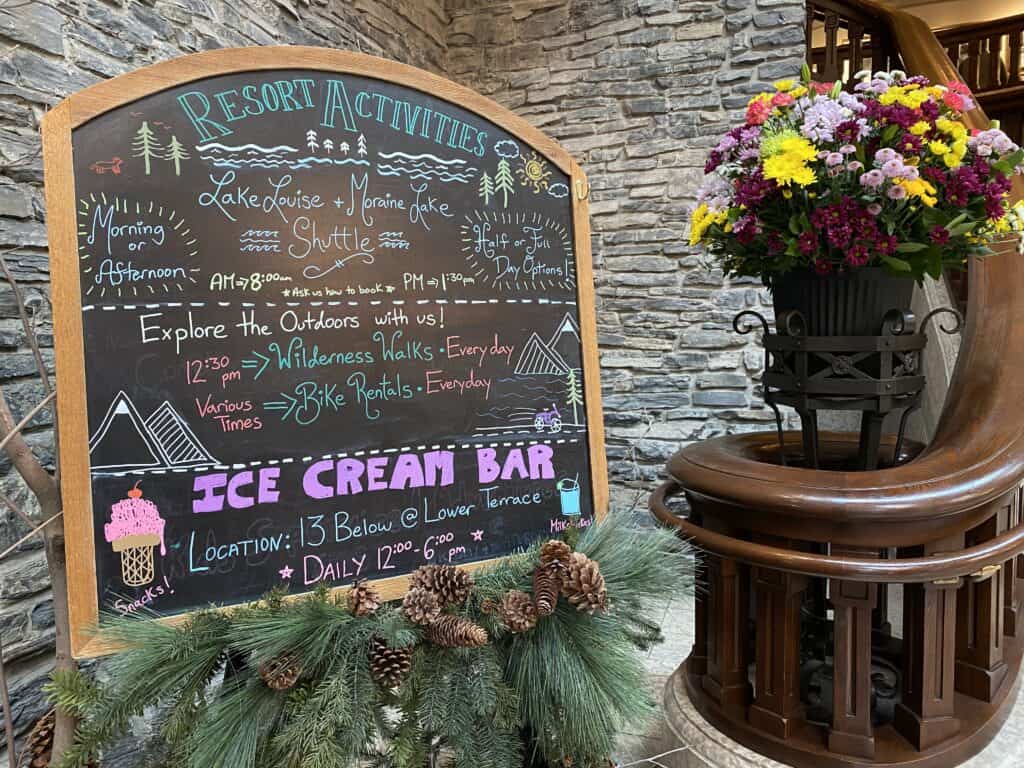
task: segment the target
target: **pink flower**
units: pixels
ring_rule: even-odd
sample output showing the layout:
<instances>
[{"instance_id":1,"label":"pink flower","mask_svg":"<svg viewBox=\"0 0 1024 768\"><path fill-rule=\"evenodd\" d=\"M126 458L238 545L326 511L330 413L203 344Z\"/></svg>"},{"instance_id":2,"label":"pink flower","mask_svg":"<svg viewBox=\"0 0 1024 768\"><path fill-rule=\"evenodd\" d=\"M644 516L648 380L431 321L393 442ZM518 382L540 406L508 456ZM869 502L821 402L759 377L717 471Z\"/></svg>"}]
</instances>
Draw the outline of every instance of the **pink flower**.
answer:
<instances>
[{"instance_id":1,"label":"pink flower","mask_svg":"<svg viewBox=\"0 0 1024 768\"><path fill-rule=\"evenodd\" d=\"M906 198L907 192L904 187L897 185L893 185L887 190L887 194L890 199L899 200Z\"/></svg>"},{"instance_id":2,"label":"pink flower","mask_svg":"<svg viewBox=\"0 0 1024 768\"><path fill-rule=\"evenodd\" d=\"M748 106L746 114L746 121L748 125L762 125L769 117L773 108L769 100L759 98L755 98Z\"/></svg>"},{"instance_id":3,"label":"pink flower","mask_svg":"<svg viewBox=\"0 0 1024 768\"><path fill-rule=\"evenodd\" d=\"M791 105L794 101L793 96L787 92L776 92L771 100L771 105L774 107L783 107Z\"/></svg>"},{"instance_id":4,"label":"pink flower","mask_svg":"<svg viewBox=\"0 0 1024 768\"><path fill-rule=\"evenodd\" d=\"M873 216L877 216L881 213L882 209L881 204L877 203L872 203L867 206L867 211Z\"/></svg>"}]
</instances>

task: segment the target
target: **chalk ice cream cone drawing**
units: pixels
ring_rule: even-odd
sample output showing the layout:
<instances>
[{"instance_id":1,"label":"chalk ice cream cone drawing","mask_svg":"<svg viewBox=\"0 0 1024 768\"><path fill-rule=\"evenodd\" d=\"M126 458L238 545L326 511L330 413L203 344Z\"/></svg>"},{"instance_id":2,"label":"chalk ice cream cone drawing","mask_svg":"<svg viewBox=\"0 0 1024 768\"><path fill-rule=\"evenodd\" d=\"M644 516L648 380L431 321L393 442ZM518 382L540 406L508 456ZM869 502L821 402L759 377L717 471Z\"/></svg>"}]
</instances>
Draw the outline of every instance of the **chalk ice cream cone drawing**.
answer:
<instances>
[{"instance_id":1,"label":"chalk ice cream cone drawing","mask_svg":"<svg viewBox=\"0 0 1024 768\"><path fill-rule=\"evenodd\" d=\"M137 483L127 494L127 498L113 504L111 508L111 522L104 524L105 541L112 544L113 550L121 554L122 578L127 586L143 586L153 581L155 577L153 549L159 544L161 557L166 555L164 536L165 522L154 503L142 498L143 494Z\"/></svg>"}]
</instances>

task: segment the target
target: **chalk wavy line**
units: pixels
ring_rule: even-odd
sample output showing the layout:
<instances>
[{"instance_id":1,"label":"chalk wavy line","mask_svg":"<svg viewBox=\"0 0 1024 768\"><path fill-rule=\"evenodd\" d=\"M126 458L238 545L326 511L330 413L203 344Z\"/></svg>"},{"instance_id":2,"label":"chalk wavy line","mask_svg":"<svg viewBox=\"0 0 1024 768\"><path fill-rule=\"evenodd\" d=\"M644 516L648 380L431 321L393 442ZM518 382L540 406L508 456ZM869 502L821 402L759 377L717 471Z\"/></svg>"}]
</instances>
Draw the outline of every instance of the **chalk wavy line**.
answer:
<instances>
[{"instance_id":1,"label":"chalk wavy line","mask_svg":"<svg viewBox=\"0 0 1024 768\"><path fill-rule=\"evenodd\" d=\"M411 179L428 179L435 175L438 180L445 181L455 181L463 183L470 181L470 178L463 175L456 175L443 172L437 172L431 173L420 171L410 172L383 166L378 166L378 174L382 176L395 176L406 175Z\"/></svg>"},{"instance_id":2,"label":"chalk wavy line","mask_svg":"<svg viewBox=\"0 0 1024 768\"><path fill-rule=\"evenodd\" d=\"M390 159L396 157L400 157L412 160L421 160L424 158L428 158L441 164L446 165L456 164L461 165L466 163L466 160L456 158L447 160L438 157L428 153L416 155L412 155L399 151L389 153L379 153L379 157L386 159Z\"/></svg>"},{"instance_id":3,"label":"chalk wavy line","mask_svg":"<svg viewBox=\"0 0 1024 768\"><path fill-rule=\"evenodd\" d=\"M254 150L266 153L283 152L298 152L298 149L287 145L280 145L269 148L252 143L236 146L230 146L217 142L212 142L196 146L197 151L205 151L208 149L220 149L226 151L233 152L245 150Z\"/></svg>"}]
</instances>

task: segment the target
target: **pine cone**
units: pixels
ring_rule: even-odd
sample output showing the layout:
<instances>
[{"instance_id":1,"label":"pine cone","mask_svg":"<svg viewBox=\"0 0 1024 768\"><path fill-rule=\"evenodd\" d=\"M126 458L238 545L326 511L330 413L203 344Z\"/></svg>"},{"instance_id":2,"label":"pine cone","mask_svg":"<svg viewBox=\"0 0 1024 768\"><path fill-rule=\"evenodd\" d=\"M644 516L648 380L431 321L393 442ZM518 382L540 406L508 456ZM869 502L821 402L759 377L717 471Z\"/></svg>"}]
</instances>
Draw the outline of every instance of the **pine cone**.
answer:
<instances>
[{"instance_id":1,"label":"pine cone","mask_svg":"<svg viewBox=\"0 0 1024 768\"><path fill-rule=\"evenodd\" d=\"M562 586L562 592L577 609L592 614L596 612L605 610L607 602L607 592L604 579L599 570L599 564L580 552L574 552L571 556L567 574Z\"/></svg>"},{"instance_id":2,"label":"pine cone","mask_svg":"<svg viewBox=\"0 0 1024 768\"><path fill-rule=\"evenodd\" d=\"M402 611L411 622L421 625L428 625L437 619L441 612L441 604L438 596L434 593L418 587L414 587L404 596L402 604Z\"/></svg>"},{"instance_id":3,"label":"pine cone","mask_svg":"<svg viewBox=\"0 0 1024 768\"><path fill-rule=\"evenodd\" d=\"M488 615L494 614L499 608L498 604L493 600L489 598L484 598L480 604L480 609L481 613Z\"/></svg>"},{"instance_id":4,"label":"pine cone","mask_svg":"<svg viewBox=\"0 0 1024 768\"><path fill-rule=\"evenodd\" d=\"M538 566L535 570L533 576L533 597L539 616L550 616L555 610L567 568L558 560L552 560L546 564Z\"/></svg>"},{"instance_id":5,"label":"pine cone","mask_svg":"<svg viewBox=\"0 0 1024 768\"><path fill-rule=\"evenodd\" d=\"M442 607L449 605L460 605L465 602L474 584L473 576L468 572L449 565L427 565L419 567L412 575L410 581L410 588L419 588L434 593L439 599Z\"/></svg>"},{"instance_id":6,"label":"pine cone","mask_svg":"<svg viewBox=\"0 0 1024 768\"><path fill-rule=\"evenodd\" d=\"M503 596L499 606L499 615L503 623L514 633L525 633L537 625L538 611L530 595L520 590L511 590Z\"/></svg>"},{"instance_id":7,"label":"pine cone","mask_svg":"<svg viewBox=\"0 0 1024 768\"><path fill-rule=\"evenodd\" d=\"M29 735L27 744L23 749L22 755L28 760L27 764L28 768L44 768L49 765L51 756L55 723L55 710L51 710L37 721Z\"/></svg>"},{"instance_id":8,"label":"pine cone","mask_svg":"<svg viewBox=\"0 0 1024 768\"><path fill-rule=\"evenodd\" d=\"M383 638L375 637L370 640L369 659L372 676L381 685L386 688L393 688L397 686L403 681L410 670L412 664L413 646L398 648L391 648Z\"/></svg>"},{"instance_id":9,"label":"pine cone","mask_svg":"<svg viewBox=\"0 0 1024 768\"><path fill-rule=\"evenodd\" d=\"M276 691L284 691L292 688L303 672L294 657L286 654L260 664L258 670L260 676L268 687Z\"/></svg>"},{"instance_id":10,"label":"pine cone","mask_svg":"<svg viewBox=\"0 0 1024 768\"><path fill-rule=\"evenodd\" d=\"M365 617L373 615L381 605L381 599L379 593L370 585L366 579L361 579L354 584L348 595L348 607L353 616L360 617Z\"/></svg>"},{"instance_id":11,"label":"pine cone","mask_svg":"<svg viewBox=\"0 0 1024 768\"><path fill-rule=\"evenodd\" d=\"M477 647L485 645L488 641L488 636L486 630L466 617L450 614L445 614L427 627L425 635L428 640L434 644L444 647Z\"/></svg>"},{"instance_id":12,"label":"pine cone","mask_svg":"<svg viewBox=\"0 0 1024 768\"><path fill-rule=\"evenodd\" d=\"M563 541L555 539L547 542L540 548L540 561L543 566L555 561L568 565L572 552L571 547Z\"/></svg>"}]
</instances>

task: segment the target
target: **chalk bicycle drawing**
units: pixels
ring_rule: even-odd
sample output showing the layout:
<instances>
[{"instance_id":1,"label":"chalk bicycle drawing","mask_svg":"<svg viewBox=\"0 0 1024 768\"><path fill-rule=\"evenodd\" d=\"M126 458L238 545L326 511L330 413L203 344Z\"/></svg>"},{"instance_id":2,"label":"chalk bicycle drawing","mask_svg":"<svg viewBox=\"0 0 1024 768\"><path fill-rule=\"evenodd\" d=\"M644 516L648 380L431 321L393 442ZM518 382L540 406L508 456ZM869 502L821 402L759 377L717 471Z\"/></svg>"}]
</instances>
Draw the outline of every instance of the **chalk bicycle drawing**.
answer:
<instances>
[{"instance_id":1,"label":"chalk bicycle drawing","mask_svg":"<svg viewBox=\"0 0 1024 768\"><path fill-rule=\"evenodd\" d=\"M554 403L550 410L539 411L534 418L534 427L536 431L543 432L546 430L553 434L561 432L563 424L561 415Z\"/></svg>"}]
</instances>

